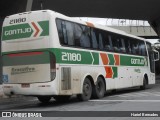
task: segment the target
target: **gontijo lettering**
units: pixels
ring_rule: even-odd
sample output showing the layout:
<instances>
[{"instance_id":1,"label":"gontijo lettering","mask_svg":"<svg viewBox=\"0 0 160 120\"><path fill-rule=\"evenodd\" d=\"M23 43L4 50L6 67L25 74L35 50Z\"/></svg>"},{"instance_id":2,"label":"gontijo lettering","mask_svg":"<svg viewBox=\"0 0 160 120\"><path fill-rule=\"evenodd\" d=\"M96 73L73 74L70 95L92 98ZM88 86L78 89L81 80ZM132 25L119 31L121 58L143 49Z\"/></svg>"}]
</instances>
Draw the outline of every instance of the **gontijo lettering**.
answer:
<instances>
[{"instance_id":1,"label":"gontijo lettering","mask_svg":"<svg viewBox=\"0 0 160 120\"><path fill-rule=\"evenodd\" d=\"M21 34L28 33L32 32L32 29L30 28L26 28L22 29L18 29L5 31L4 35L7 36L8 35L12 35Z\"/></svg>"},{"instance_id":2,"label":"gontijo lettering","mask_svg":"<svg viewBox=\"0 0 160 120\"><path fill-rule=\"evenodd\" d=\"M143 65L144 63L144 59L137 59L131 58L131 64L138 64Z\"/></svg>"}]
</instances>

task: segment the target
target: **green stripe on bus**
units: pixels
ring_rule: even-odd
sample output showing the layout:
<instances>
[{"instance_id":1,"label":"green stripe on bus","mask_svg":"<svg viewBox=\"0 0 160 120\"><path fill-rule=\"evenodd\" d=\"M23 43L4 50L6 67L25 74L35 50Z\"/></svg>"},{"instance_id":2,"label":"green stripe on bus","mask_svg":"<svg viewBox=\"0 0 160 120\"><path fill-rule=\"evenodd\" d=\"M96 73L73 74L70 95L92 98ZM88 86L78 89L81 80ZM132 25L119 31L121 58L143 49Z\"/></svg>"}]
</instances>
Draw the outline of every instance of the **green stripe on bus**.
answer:
<instances>
[{"instance_id":1,"label":"green stripe on bus","mask_svg":"<svg viewBox=\"0 0 160 120\"><path fill-rule=\"evenodd\" d=\"M92 53L94 60L93 64L95 65L99 65L99 53L92 52Z\"/></svg>"},{"instance_id":2,"label":"green stripe on bus","mask_svg":"<svg viewBox=\"0 0 160 120\"><path fill-rule=\"evenodd\" d=\"M112 67L113 73L113 78L117 78L118 76L118 68L116 67Z\"/></svg>"},{"instance_id":3,"label":"green stripe on bus","mask_svg":"<svg viewBox=\"0 0 160 120\"><path fill-rule=\"evenodd\" d=\"M99 65L99 52L91 52L79 50L73 50L57 48L49 48L45 49L41 49L33 50L23 51L7 52L1 54L5 54L18 53L24 52L33 51L49 51L55 54L56 58L56 63L61 64L82 64ZM148 65L147 61L147 57L135 56L120 55L120 66L146 66ZM115 61L113 56L115 55L113 54L108 54L109 60L109 65L115 66L117 65L114 65Z\"/></svg>"},{"instance_id":4,"label":"green stripe on bus","mask_svg":"<svg viewBox=\"0 0 160 120\"><path fill-rule=\"evenodd\" d=\"M146 58L142 57L126 56L122 55L120 57L120 65L125 66L147 66L147 62Z\"/></svg>"},{"instance_id":5,"label":"green stripe on bus","mask_svg":"<svg viewBox=\"0 0 160 120\"><path fill-rule=\"evenodd\" d=\"M49 21L42 21L38 22L38 23L42 29L43 30L41 34L39 35L42 36L48 36L49 34Z\"/></svg>"},{"instance_id":6,"label":"green stripe on bus","mask_svg":"<svg viewBox=\"0 0 160 120\"><path fill-rule=\"evenodd\" d=\"M51 50L55 53L56 57L56 61L57 63L61 63L64 64L62 63L69 64L92 64L93 60L92 56L90 52L82 51L75 50L61 49L53 49Z\"/></svg>"},{"instance_id":7,"label":"green stripe on bus","mask_svg":"<svg viewBox=\"0 0 160 120\"><path fill-rule=\"evenodd\" d=\"M108 54L109 60L109 65L114 65L114 59L113 54Z\"/></svg>"}]
</instances>

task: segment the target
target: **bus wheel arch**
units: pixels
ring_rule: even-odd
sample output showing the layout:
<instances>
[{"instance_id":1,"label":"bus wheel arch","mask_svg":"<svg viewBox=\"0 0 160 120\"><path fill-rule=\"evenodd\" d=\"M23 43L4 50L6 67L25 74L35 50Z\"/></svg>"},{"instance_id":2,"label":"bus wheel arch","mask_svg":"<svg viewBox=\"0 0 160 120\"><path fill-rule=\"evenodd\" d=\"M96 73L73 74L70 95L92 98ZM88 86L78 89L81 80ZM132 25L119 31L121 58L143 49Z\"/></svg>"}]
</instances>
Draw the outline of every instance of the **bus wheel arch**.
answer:
<instances>
[{"instance_id":1,"label":"bus wheel arch","mask_svg":"<svg viewBox=\"0 0 160 120\"><path fill-rule=\"evenodd\" d=\"M92 97L98 99L103 98L106 91L106 83L105 79L103 75L99 75L97 78L96 82L93 88L92 95Z\"/></svg>"}]
</instances>

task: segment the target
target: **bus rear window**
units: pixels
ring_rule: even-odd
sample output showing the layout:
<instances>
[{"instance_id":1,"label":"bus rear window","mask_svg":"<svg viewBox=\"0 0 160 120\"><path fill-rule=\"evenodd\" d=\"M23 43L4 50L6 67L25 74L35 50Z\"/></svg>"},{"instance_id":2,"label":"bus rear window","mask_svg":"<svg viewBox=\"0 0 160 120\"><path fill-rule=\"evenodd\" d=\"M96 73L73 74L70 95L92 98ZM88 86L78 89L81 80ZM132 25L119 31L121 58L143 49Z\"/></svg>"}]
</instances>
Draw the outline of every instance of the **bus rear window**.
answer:
<instances>
[{"instance_id":1,"label":"bus rear window","mask_svg":"<svg viewBox=\"0 0 160 120\"><path fill-rule=\"evenodd\" d=\"M24 52L26 53L21 53L11 54L5 55L2 57L3 61L3 66L11 66L24 65L39 64L45 64L50 63L50 56L49 52Z\"/></svg>"}]
</instances>

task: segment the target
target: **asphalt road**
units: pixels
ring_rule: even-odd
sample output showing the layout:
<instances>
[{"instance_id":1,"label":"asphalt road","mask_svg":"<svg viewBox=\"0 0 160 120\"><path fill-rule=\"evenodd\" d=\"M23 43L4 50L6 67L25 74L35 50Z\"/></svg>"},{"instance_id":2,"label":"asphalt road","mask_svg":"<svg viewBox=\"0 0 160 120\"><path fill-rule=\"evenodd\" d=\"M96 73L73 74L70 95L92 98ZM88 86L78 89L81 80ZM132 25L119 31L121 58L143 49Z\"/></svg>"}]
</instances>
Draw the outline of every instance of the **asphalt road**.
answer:
<instances>
[{"instance_id":1,"label":"asphalt road","mask_svg":"<svg viewBox=\"0 0 160 120\"><path fill-rule=\"evenodd\" d=\"M43 104L38 101L37 98L31 97L20 97L6 98L0 99L0 111L47 111L45 112L54 111L100 111L128 111L154 111L152 112L160 111L160 84L150 85L146 90L141 90L138 88L132 88L125 90L119 90L115 93L111 92L107 92L107 93L104 98L100 99L92 99L88 101L85 102L81 102L77 100L75 96L73 96L69 102L63 103L59 103L52 99L50 103L46 104ZM96 114L96 112L91 113L87 112L90 114ZM136 120L138 120L138 117L134 118ZM59 120L60 118L61 117L56 118ZM113 120L113 117L109 118ZM155 118L154 120L158 120L158 117L157 119ZM149 118L144 119L149 120ZM60 119L64 119L66 118L62 118ZM115 120L119 118L114 119Z\"/></svg>"}]
</instances>

